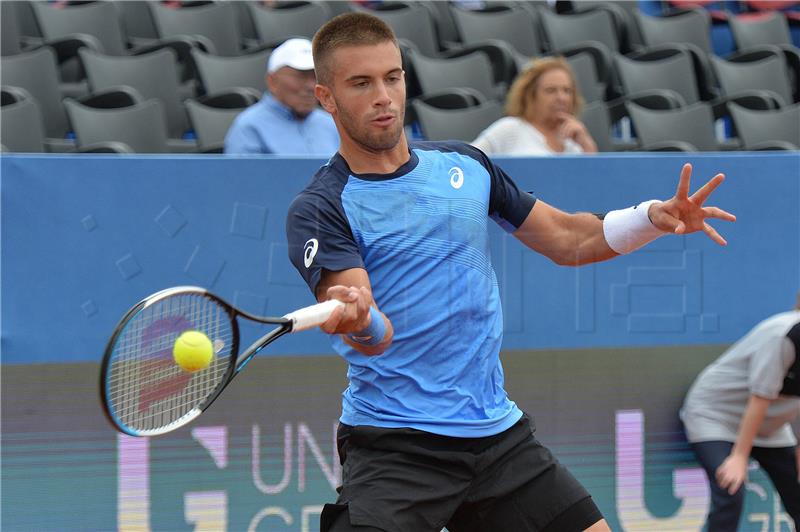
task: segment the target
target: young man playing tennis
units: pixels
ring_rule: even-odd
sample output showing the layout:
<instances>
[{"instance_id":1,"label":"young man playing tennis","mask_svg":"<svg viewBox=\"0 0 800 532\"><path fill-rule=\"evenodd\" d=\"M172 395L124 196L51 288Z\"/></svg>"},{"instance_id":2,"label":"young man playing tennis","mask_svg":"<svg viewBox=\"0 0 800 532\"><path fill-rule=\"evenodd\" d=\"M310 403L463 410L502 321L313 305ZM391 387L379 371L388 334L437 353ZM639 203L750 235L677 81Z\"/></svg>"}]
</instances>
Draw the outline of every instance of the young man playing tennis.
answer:
<instances>
[{"instance_id":1,"label":"young man playing tennis","mask_svg":"<svg viewBox=\"0 0 800 532\"><path fill-rule=\"evenodd\" d=\"M344 394L338 441L344 481L337 503L326 505L321 518L322 531L438 532L444 525L452 532L609 530L607 524L586 490L533 436L532 423L505 393L499 355L502 339L502 316L496 279L490 262L487 223L490 216L526 245L561 265L579 265L608 259L636 249L666 232L684 234L701 230L721 245L726 241L706 223L706 217L734 221L732 214L702 204L724 178L719 174L689 198L690 165L683 168L675 197L663 202L652 201L600 217L590 214L567 214L522 191L479 150L459 142L422 142L409 145L403 131L405 84L399 47L390 28L372 15L353 13L334 18L319 30L313 41L317 98L334 119L341 138L340 149L291 205L286 223L290 258L320 302L334 297L346 303L321 328L332 335L334 347L349 363L349 386Z\"/></svg>"}]
</instances>

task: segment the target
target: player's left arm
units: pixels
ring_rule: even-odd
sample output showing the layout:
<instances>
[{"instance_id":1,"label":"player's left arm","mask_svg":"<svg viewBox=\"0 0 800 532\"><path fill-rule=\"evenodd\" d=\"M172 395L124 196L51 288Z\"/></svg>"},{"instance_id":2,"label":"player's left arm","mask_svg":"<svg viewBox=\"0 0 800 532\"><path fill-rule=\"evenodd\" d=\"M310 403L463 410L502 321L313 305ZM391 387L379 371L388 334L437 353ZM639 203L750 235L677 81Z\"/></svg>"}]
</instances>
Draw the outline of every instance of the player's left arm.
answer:
<instances>
[{"instance_id":1,"label":"player's left arm","mask_svg":"<svg viewBox=\"0 0 800 532\"><path fill-rule=\"evenodd\" d=\"M689 197L689 191L692 166L686 163L682 169L678 186L675 195L666 201L649 201L632 208L609 212L604 217L586 213L567 213L538 200L522 224L513 234L530 248L546 256L558 264L575 266L611 259L619 254L630 253L665 233L686 234L702 231L721 246L727 243L721 235L707 223L707 219L712 218L735 222L735 216L721 209L704 205L709 196L724 180L724 174L718 174Z\"/></svg>"},{"instance_id":2,"label":"player's left arm","mask_svg":"<svg viewBox=\"0 0 800 532\"><path fill-rule=\"evenodd\" d=\"M523 224L512 234L528 247L549 258L557 264L574 266L611 259L618 254L609 246L603 235L603 221L595 215L587 213L569 214L538 199Z\"/></svg>"}]
</instances>

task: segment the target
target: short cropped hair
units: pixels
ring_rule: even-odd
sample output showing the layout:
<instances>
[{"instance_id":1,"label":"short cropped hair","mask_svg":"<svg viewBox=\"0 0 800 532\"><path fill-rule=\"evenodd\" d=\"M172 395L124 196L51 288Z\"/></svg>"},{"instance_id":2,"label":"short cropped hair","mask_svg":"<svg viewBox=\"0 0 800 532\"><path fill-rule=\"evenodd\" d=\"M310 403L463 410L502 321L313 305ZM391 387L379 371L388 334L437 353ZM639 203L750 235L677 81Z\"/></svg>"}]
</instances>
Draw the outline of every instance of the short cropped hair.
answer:
<instances>
[{"instance_id":1,"label":"short cropped hair","mask_svg":"<svg viewBox=\"0 0 800 532\"><path fill-rule=\"evenodd\" d=\"M509 90L506 99L506 115L525 119L529 105L532 101L540 79L543 74L552 70L560 69L566 71L571 80L573 89L573 113L578 114L583 102L573 71L568 62L562 57L549 57L535 60L517 76Z\"/></svg>"},{"instance_id":2,"label":"short cropped hair","mask_svg":"<svg viewBox=\"0 0 800 532\"><path fill-rule=\"evenodd\" d=\"M396 37L391 27L378 17L363 12L354 12L339 15L331 19L318 30L312 40L312 52L317 80L321 84L329 84L331 73L330 57L333 51L342 46L349 46L372 45L387 42L393 42L399 48Z\"/></svg>"}]
</instances>

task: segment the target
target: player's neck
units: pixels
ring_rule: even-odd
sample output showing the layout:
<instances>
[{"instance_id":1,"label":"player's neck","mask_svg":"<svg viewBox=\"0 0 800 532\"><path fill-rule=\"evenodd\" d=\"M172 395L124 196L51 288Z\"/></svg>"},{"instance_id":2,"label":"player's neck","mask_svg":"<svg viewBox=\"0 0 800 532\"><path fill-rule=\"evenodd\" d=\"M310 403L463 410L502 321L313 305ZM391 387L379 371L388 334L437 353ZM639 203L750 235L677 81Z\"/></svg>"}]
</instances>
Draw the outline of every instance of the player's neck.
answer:
<instances>
[{"instance_id":1,"label":"player's neck","mask_svg":"<svg viewBox=\"0 0 800 532\"><path fill-rule=\"evenodd\" d=\"M351 171L356 174L388 174L395 171L410 159L408 143L404 132L395 146L385 150L372 150L349 139L342 139L339 152L347 163Z\"/></svg>"}]
</instances>

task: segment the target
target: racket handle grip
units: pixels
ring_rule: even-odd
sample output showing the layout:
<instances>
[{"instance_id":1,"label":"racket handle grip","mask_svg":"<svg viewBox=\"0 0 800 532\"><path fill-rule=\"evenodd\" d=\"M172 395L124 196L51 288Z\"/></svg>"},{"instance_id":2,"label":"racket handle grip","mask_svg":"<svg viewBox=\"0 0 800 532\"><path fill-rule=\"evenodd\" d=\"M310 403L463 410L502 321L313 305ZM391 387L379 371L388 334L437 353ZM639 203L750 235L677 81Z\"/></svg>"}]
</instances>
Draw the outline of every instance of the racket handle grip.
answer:
<instances>
[{"instance_id":1,"label":"racket handle grip","mask_svg":"<svg viewBox=\"0 0 800 532\"><path fill-rule=\"evenodd\" d=\"M333 299L324 302L299 309L284 316L284 318L290 319L293 323L292 332L302 331L322 324L327 320L336 308L344 307L344 303L338 300Z\"/></svg>"}]
</instances>

